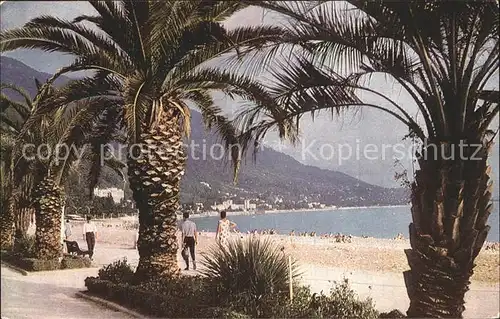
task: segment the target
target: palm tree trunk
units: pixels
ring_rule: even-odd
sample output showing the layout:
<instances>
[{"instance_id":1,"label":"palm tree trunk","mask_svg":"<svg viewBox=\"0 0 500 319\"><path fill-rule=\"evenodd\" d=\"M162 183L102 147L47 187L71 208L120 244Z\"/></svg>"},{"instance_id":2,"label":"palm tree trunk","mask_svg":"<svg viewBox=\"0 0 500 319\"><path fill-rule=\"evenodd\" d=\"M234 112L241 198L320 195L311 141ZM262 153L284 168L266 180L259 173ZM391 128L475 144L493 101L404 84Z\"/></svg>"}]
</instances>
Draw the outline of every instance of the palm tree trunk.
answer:
<instances>
[{"instance_id":1,"label":"palm tree trunk","mask_svg":"<svg viewBox=\"0 0 500 319\"><path fill-rule=\"evenodd\" d=\"M22 237L26 236L31 222L31 218L33 211L31 208L23 207L25 208L20 209L18 213L15 218L15 231L17 235L15 236L19 236Z\"/></svg>"},{"instance_id":2,"label":"palm tree trunk","mask_svg":"<svg viewBox=\"0 0 500 319\"><path fill-rule=\"evenodd\" d=\"M420 170L416 172L415 181L412 186L412 222L410 226L410 237L411 249L405 250L411 271L405 272L405 279L410 302L410 306L407 313L409 317L442 318L461 318L464 310L464 297L470 283L469 279L473 273L474 261L482 247L490 228L486 223L492 209L492 184L489 180L491 170L487 163L488 149L479 142L477 147L465 147L461 157L457 146L453 147L449 144L439 143L438 151L431 150L425 151L419 160ZM454 148L455 154L454 159L449 159ZM477 154L472 158L477 149Z\"/></svg>"},{"instance_id":3,"label":"palm tree trunk","mask_svg":"<svg viewBox=\"0 0 500 319\"><path fill-rule=\"evenodd\" d=\"M186 158L183 142L183 133L177 116L165 116L156 127L144 129L141 135L140 146L129 146L128 169L129 180L135 202L139 211L139 229L138 250L140 258L136 274L137 281L145 281L167 276L176 276L180 274L177 258L178 245L176 236L177 228L177 222L176 213L179 207L179 186L185 168Z\"/></svg>"},{"instance_id":4,"label":"palm tree trunk","mask_svg":"<svg viewBox=\"0 0 500 319\"><path fill-rule=\"evenodd\" d=\"M4 203L3 208L2 215L0 221L0 247L3 251L12 248L14 239L14 221L15 205L13 200L9 200Z\"/></svg>"},{"instance_id":5,"label":"palm tree trunk","mask_svg":"<svg viewBox=\"0 0 500 319\"><path fill-rule=\"evenodd\" d=\"M60 241L62 208L64 201L64 196L61 188L57 186L52 178L46 177L38 186L34 193L35 203L36 228L35 251L36 258L45 260L57 258L62 255L62 247Z\"/></svg>"}]
</instances>

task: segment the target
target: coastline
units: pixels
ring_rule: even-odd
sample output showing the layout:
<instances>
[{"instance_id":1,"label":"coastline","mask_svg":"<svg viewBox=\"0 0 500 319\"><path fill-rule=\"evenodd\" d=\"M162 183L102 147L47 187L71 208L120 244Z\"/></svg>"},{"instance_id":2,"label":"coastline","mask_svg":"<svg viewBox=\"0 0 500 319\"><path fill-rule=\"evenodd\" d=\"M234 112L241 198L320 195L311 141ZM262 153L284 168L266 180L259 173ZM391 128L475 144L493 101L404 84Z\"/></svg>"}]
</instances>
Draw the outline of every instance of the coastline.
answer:
<instances>
[{"instance_id":1,"label":"coastline","mask_svg":"<svg viewBox=\"0 0 500 319\"><path fill-rule=\"evenodd\" d=\"M321 208L310 208L287 210L266 210L265 213L261 213L261 214L253 212L237 211L226 211L228 216L241 216L239 215L251 216L255 215L256 216L260 215L275 214L298 213L330 211L356 210L357 209L369 209L390 208L407 207L411 207L411 205L401 205L365 206L352 206L340 207L332 206ZM190 214L190 218L198 218L211 217L218 216L219 213L215 211L199 214ZM178 216L178 219L182 219L182 216Z\"/></svg>"}]
</instances>

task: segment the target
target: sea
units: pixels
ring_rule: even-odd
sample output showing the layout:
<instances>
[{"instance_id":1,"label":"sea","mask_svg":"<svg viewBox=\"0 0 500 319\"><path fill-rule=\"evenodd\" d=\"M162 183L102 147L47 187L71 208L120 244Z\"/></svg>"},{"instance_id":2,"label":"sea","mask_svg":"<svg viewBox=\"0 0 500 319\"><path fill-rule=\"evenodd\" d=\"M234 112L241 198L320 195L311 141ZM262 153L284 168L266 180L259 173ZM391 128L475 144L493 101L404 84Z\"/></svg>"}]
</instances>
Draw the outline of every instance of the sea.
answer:
<instances>
[{"instance_id":1,"label":"sea","mask_svg":"<svg viewBox=\"0 0 500 319\"><path fill-rule=\"evenodd\" d=\"M314 232L318 235L325 233L340 233L355 236L365 236L379 238L394 238L398 233L402 233L407 238L411 219L410 206L395 206L390 207L339 208L330 210L312 211L295 211L274 213L270 211L264 214L248 215L232 215L228 212L228 219L236 223L239 231L246 232L254 230L275 229L281 234L287 234L294 230L296 234L300 232ZM486 241L499 242L499 211L498 202L494 202L494 209L489 218L488 224L491 228ZM215 232L219 218L215 216L210 217L202 217L194 219L199 230Z\"/></svg>"}]
</instances>

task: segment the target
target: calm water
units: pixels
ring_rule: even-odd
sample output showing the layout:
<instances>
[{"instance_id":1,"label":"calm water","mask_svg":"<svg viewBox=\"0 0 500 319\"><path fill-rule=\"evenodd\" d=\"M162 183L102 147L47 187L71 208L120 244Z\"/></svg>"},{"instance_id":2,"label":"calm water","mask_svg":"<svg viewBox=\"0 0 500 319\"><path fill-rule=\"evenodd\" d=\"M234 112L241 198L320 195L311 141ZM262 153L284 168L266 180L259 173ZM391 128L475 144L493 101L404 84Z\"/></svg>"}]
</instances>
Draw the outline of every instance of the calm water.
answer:
<instances>
[{"instance_id":1,"label":"calm water","mask_svg":"<svg viewBox=\"0 0 500 319\"><path fill-rule=\"evenodd\" d=\"M408 226L411 221L410 206L403 207L381 207L361 208L341 210L305 212L293 211L287 213L239 216L227 216L237 224L240 231L245 232L255 229L276 229L282 234L295 230L295 232L314 231L318 234L327 233L337 233L350 234L354 236L359 236L363 235L380 238L393 238L401 231L407 238ZM498 203L494 202L494 210L489 218L490 231L488 237L488 241L499 241L499 212ZM216 230L218 217L204 217L194 219L199 229L212 232Z\"/></svg>"}]
</instances>

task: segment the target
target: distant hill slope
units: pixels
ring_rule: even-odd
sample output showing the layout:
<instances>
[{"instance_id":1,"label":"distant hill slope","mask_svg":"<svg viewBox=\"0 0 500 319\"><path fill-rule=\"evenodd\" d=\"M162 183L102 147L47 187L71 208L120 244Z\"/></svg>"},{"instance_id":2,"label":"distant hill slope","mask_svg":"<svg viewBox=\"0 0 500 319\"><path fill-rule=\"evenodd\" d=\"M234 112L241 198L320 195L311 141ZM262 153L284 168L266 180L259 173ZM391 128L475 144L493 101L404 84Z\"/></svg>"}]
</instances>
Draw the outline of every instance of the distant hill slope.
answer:
<instances>
[{"instance_id":1,"label":"distant hill slope","mask_svg":"<svg viewBox=\"0 0 500 319\"><path fill-rule=\"evenodd\" d=\"M228 162L211 158L208 152L204 159L201 153L204 145L208 151L218 140L214 133L205 132L200 113L192 111L191 139L200 146L194 153L198 160L189 155L186 173L182 183L182 191L181 198L183 202L200 201L210 202L224 198L260 198L272 201L276 198L281 198L286 201L297 201L302 200L313 201L340 206L356 206L402 204L407 202L407 192L402 189L390 189L368 184L343 173L301 164L292 157L266 147L258 154L256 162L252 161L251 153L247 156L241 168L237 185L232 184L232 170ZM49 78L49 74L39 72L12 58L1 57L1 82L12 83L24 87L33 97L36 92L34 78L44 81ZM114 185L121 188L123 183L119 178L107 172L100 183L106 186ZM70 80L63 76L55 84L60 84ZM217 148L215 153L220 154Z\"/></svg>"},{"instance_id":2,"label":"distant hill slope","mask_svg":"<svg viewBox=\"0 0 500 319\"><path fill-rule=\"evenodd\" d=\"M3 56L0 56L0 68L1 66L0 78L2 83L14 84L23 88L33 96L36 94L37 89L35 83L35 78L42 82L44 82L49 79L52 75L35 70L23 63L15 59ZM11 98L21 98L18 94L10 90L5 90L4 94ZM70 79L64 76L60 76L55 82L56 85L60 85L65 83Z\"/></svg>"}]
</instances>

